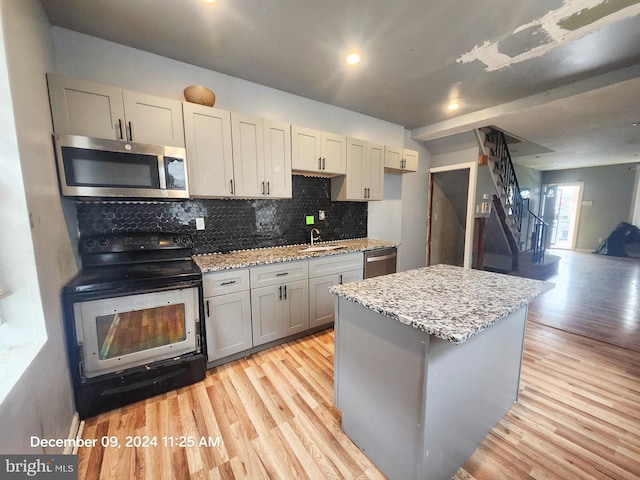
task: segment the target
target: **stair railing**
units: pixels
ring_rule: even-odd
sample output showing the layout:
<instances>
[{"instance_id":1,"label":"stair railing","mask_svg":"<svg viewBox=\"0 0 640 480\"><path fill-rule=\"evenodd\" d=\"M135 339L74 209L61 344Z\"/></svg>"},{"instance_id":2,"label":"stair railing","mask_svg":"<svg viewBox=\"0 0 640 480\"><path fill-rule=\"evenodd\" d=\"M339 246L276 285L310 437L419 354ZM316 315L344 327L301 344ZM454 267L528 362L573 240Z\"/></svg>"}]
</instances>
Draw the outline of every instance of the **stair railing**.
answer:
<instances>
[{"instance_id":1,"label":"stair railing","mask_svg":"<svg viewBox=\"0 0 640 480\"><path fill-rule=\"evenodd\" d=\"M532 263L537 264L544 264L548 228L549 224L544 221L530 210L528 210L529 215L533 217L534 220L531 237L531 253Z\"/></svg>"},{"instance_id":2,"label":"stair railing","mask_svg":"<svg viewBox=\"0 0 640 480\"><path fill-rule=\"evenodd\" d=\"M507 208L510 210L506 212L519 233L522 227L523 207L524 203L521 194L520 189L511 157L508 148L506 138L503 132L491 129L486 138L490 143L491 156L495 159L495 171L499 177L499 188L501 188L501 196L507 200Z\"/></svg>"}]
</instances>

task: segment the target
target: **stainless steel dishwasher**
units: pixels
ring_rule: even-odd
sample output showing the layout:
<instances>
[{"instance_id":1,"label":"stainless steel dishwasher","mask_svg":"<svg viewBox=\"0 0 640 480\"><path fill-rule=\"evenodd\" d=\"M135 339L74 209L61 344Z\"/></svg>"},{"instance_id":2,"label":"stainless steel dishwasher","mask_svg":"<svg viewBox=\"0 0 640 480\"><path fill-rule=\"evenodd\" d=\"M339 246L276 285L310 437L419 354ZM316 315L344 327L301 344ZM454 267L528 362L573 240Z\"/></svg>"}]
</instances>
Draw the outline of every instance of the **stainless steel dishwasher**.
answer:
<instances>
[{"instance_id":1,"label":"stainless steel dishwasher","mask_svg":"<svg viewBox=\"0 0 640 480\"><path fill-rule=\"evenodd\" d=\"M365 252L364 263L364 277L365 279L396 272L397 251L396 247L388 247Z\"/></svg>"}]
</instances>

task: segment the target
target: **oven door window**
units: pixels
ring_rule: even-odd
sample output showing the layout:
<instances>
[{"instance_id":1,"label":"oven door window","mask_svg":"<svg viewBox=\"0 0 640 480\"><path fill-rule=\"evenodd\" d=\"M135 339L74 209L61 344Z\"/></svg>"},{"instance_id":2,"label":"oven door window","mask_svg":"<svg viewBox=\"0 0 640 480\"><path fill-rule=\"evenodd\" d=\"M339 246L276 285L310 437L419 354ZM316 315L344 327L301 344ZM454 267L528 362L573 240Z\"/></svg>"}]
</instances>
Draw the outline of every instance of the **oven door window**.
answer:
<instances>
[{"instance_id":1,"label":"oven door window","mask_svg":"<svg viewBox=\"0 0 640 480\"><path fill-rule=\"evenodd\" d=\"M182 303L143 309L111 313L97 316L96 321L99 360L104 360L177 343L186 340L186 306Z\"/></svg>"},{"instance_id":2,"label":"oven door window","mask_svg":"<svg viewBox=\"0 0 640 480\"><path fill-rule=\"evenodd\" d=\"M193 352L198 348L197 336L199 317L199 296L197 287L183 288L82 302L74 304L74 315L78 341L83 353L83 364L84 376L89 378L143 365Z\"/></svg>"},{"instance_id":3,"label":"oven door window","mask_svg":"<svg viewBox=\"0 0 640 480\"><path fill-rule=\"evenodd\" d=\"M66 185L80 187L120 187L160 189L160 182L158 164L158 157L153 155L115 152L69 147L62 147L62 152Z\"/></svg>"}]
</instances>

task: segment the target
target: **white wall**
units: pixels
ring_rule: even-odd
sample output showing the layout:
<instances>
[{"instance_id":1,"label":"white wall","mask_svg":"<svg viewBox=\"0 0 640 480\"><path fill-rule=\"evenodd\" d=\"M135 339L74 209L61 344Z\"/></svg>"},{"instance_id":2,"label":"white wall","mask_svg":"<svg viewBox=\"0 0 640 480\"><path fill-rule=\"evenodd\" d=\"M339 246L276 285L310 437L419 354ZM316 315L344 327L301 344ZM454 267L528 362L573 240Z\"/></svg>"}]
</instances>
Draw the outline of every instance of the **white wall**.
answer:
<instances>
[{"instance_id":1,"label":"white wall","mask_svg":"<svg viewBox=\"0 0 640 480\"><path fill-rule=\"evenodd\" d=\"M402 175L402 224L401 229L402 247L399 254L398 270L402 271L426 266L426 252L429 174L430 160L429 153L421 142L415 141L410 136L408 129L405 133L405 147L419 151L419 157L418 172Z\"/></svg>"},{"instance_id":2,"label":"white wall","mask_svg":"<svg viewBox=\"0 0 640 480\"><path fill-rule=\"evenodd\" d=\"M473 147L430 156L430 168L453 165L462 163L475 162L478 160L479 151L478 147Z\"/></svg>"},{"instance_id":3,"label":"white wall","mask_svg":"<svg viewBox=\"0 0 640 480\"><path fill-rule=\"evenodd\" d=\"M217 108L258 116L345 135L385 144L401 146L405 145L405 132L402 126L215 72L61 28L52 27L58 73L67 76L120 86L124 88L183 101L182 89L191 84L205 85L215 92ZM426 234L419 228L412 226L415 219L402 206L405 195L403 189L406 184L407 195L418 197L415 201L422 202L429 185L411 174L402 175L385 174L384 201L368 203L368 231L370 237L403 243L398 254L406 259L405 265L420 265ZM427 151L419 147L422 151L420 165L426 165Z\"/></svg>"},{"instance_id":4,"label":"white wall","mask_svg":"<svg viewBox=\"0 0 640 480\"><path fill-rule=\"evenodd\" d=\"M65 438L74 412L71 386L67 367L59 289L77 272L58 191L51 135L52 131L45 76L55 65L49 26L39 1L33 0L0 0L2 35L6 58L1 58L2 124L2 173L0 191L2 206L0 217L3 226L0 248L0 259L4 266L4 276L13 294L2 300L2 309L9 325L28 332L27 342L34 340L45 343L0 405L0 453L42 453L42 449L29 448L29 436L34 435L50 438ZM2 382L7 381L3 371Z\"/></svg>"}]
</instances>

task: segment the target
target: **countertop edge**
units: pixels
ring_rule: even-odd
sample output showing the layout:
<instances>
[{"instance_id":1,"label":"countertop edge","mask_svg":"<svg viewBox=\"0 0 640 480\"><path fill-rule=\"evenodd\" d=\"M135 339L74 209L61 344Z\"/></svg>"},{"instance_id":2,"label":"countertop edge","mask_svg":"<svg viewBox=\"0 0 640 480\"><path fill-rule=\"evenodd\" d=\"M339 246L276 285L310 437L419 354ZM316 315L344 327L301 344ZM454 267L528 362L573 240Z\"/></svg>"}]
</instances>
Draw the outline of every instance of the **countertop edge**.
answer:
<instances>
[{"instance_id":1,"label":"countertop edge","mask_svg":"<svg viewBox=\"0 0 640 480\"><path fill-rule=\"evenodd\" d=\"M310 259L329 256L369 251L384 248L400 247L400 243L375 239L365 238L323 242L316 244L322 246L339 245L346 245L345 248L327 251L307 252L300 251L310 244L291 245L263 248L223 253L216 253L193 255L193 259L203 274L245 268ZM223 260L214 265L206 264L210 261L214 262L217 260ZM245 257L254 257L249 260Z\"/></svg>"},{"instance_id":2,"label":"countertop edge","mask_svg":"<svg viewBox=\"0 0 640 480\"><path fill-rule=\"evenodd\" d=\"M482 308L482 313L478 314L478 304L474 305L475 310L471 313L469 322L461 322L457 312L451 317L444 318L437 313L427 313L431 311L446 312L451 303L448 295L434 301L430 300L424 305L425 299L417 294L413 297L420 308L417 311L415 307L405 308L405 304L387 305L379 283L388 281L378 277L382 280L371 279L344 285L329 286L329 293L362 306L396 321L457 345L465 342L514 312L526 306L534 300L554 287L553 283L519 277L521 281L531 282L531 290L521 293L518 298L510 298L496 308L495 302L492 309ZM438 278L448 268L439 265L435 267L427 267L394 274L394 284L402 285L403 276L421 275L420 271L431 271L440 274L432 278L425 279L435 286L434 290L441 294ZM464 297L460 297L460 292L454 292L463 310L469 302ZM371 284L379 286L373 288L373 295L368 289Z\"/></svg>"}]
</instances>

